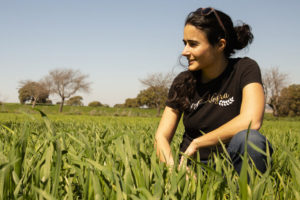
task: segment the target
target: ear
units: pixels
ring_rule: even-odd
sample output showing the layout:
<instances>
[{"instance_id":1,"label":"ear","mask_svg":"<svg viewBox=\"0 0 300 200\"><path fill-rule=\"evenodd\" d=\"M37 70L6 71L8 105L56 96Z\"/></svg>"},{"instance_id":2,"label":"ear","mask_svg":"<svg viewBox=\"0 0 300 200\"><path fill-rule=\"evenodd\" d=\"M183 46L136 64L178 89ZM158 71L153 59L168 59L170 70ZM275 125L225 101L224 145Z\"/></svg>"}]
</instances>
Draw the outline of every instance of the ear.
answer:
<instances>
[{"instance_id":1,"label":"ear","mask_svg":"<svg viewBox=\"0 0 300 200\"><path fill-rule=\"evenodd\" d=\"M218 50L220 51L224 51L224 50L226 46L226 41L223 37L222 39L220 39L217 45Z\"/></svg>"}]
</instances>

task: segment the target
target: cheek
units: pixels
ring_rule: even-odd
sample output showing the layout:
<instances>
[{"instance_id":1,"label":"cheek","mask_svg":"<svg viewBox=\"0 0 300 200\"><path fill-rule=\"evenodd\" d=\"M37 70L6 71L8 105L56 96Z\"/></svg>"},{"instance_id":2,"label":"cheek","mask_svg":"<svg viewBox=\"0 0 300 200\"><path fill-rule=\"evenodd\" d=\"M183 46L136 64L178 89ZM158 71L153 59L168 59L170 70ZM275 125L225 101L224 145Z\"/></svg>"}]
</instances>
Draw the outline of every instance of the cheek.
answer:
<instances>
[{"instance_id":1,"label":"cheek","mask_svg":"<svg viewBox=\"0 0 300 200\"><path fill-rule=\"evenodd\" d=\"M200 47L194 50L196 51L194 52L196 56L197 55L198 57L205 56L209 53L209 48L201 46L202 47Z\"/></svg>"},{"instance_id":2,"label":"cheek","mask_svg":"<svg viewBox=\"0 0 300 200\"><path fill-rule=\"evenodd\" d=\"M203 50L199 51L195 54L195 56L196 58L202 60L200 59L204 59L208 57L209 55L207 51Z\"/></svg>"}]
</instances>

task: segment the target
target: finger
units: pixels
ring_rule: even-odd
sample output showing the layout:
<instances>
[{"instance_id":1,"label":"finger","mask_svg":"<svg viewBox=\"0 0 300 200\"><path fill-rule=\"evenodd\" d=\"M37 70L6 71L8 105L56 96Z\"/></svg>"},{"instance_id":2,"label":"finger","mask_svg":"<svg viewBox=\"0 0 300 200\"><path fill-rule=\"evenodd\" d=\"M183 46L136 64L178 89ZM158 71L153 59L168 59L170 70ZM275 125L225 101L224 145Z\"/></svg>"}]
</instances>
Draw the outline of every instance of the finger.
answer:
<instances>
[{"instance_id":1,"label":"finger","mask_svg":"<svg viewBox=\"0 0 300 200\"><path fill-rule=\"evenodd\" d=\"M191 171L189 167L187 165L186 167L186 173L187 171L186 176L186 180L189 180L191 175Z\"/></svg>"},{"instance_id":2,"label":"finger","mask_svg":"<svg viewBox=\"0 0 300 200\"><path fill-rule=\"evenodd\" d=\"M181 156L180 163L179 162L179 167L180 169L183 164L184 160L184 156Z\"/></svg>"},{"instance_id":3,"label":"finger","mask_svg":"<svg viewBox=\"0 0 300 200\"><path fill-rule=\"evenodd\" d=\"M180 160L179 169L183 168L181 167L185 165L186 165L186 161L185 163L186 159L186 155L182 155Z\"/></svg>"},{"instance_id":4,"label":"finger","mask_svg":"<svg viewBox=\"0 0 300 200\"><path fill-rule=\"evenodd\" d=\"M195 153L196 152L195 149L191 149L187 152L188 156L193 156Z\"/></svg>"},{"instance_id":5,"label":"finger","mask_svg":"<svg viewBox=\"0 0 300 200\"><path fill-rule=\"evenodd\" d=\"M187 157L188 157L192 155L193 155L193 151L192 150L188 148L184 153Z\"/></svg>"}]
</instances>

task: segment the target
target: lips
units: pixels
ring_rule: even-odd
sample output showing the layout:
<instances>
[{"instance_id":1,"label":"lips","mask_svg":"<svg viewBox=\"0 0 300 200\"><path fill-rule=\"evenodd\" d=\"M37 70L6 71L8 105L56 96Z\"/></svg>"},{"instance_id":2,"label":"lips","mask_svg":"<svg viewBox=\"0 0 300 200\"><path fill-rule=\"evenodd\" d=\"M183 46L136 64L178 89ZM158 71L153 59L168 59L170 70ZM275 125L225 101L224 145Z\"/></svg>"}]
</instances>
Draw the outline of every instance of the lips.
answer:
<instances>
[{"instance_id":1,"label":"lips","mask_svg":"<svg viewBox=\"0 0 300 200\"><path fill-rule=\"evenodd\" d=\"M196 60L189 60L189 65L194 64L192 63Z\"/></svg>"}]
</instances>

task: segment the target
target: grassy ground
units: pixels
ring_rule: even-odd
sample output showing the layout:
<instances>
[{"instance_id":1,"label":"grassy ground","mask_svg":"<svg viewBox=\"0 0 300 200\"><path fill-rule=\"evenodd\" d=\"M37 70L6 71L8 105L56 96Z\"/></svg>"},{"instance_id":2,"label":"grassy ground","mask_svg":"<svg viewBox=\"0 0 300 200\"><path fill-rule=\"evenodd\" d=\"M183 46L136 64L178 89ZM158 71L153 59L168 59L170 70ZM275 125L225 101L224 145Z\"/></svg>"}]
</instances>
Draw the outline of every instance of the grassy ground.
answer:
<instances>
[{"instance_id":1,"label":"grassy ground","mask_svg":"<svg viewBox=\"0 0 300 200\"><path fill-rule=\"evenodd\" d=\"M78 106L71 106L65 105L62 113L59 113L59 105L37 105L36 108L48 114L57 115L80 115L103 116L119 116L142 117L150 117L155 116L157 111L153 109L126 108L120 108L100 107ZM23 113L29 113L33 114L37 112L36 111L32 109L31 105L23 105L15 103L7 103L0 105L0 113L14 113L18 114Z\"/></svg>"},{"instance_id":2,"label":"grassy ground","mask_svg":"<svg viewBox=\"0 0 300 200\"><path fill-rule=\"evenodd\" d=\"M205 166L195 163L192 168L198 174L194 177L187 172L185 168L181 169L175 167L170 169L158 161L154 152L154 134L160 119L158 118L140 114L147 117L109 116L71 115L50 113L47 117L42 117L34 110L35 114L24 114L28 111L22 111L13 113L11 109L9 113L0 113L0 199L158 199L300 199L300 124L298 119L285 118L277 120L267 114L261 131L272 143L274 150L272 158L274 164L263 175L251 168L245 163L242 174L238 176L225 155L215 156L214 165ZM178 148L184 128L181 123L172 142L173 154L177 157L179 153ZM111 113L117 112L112 109Z\"/></svg>"}]
</instances>

